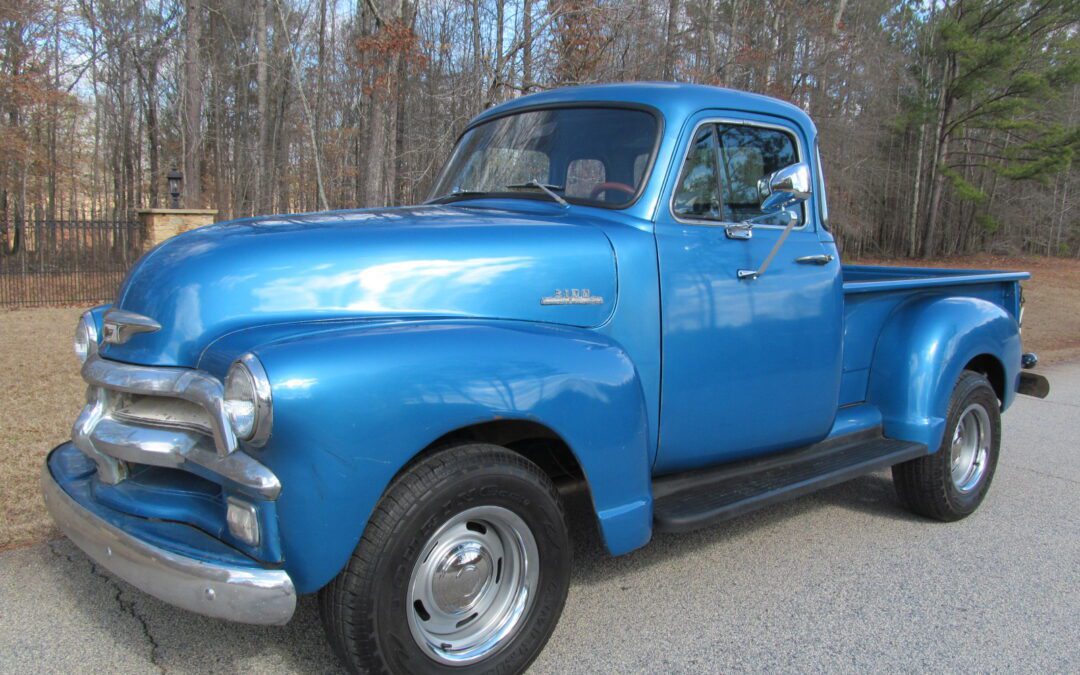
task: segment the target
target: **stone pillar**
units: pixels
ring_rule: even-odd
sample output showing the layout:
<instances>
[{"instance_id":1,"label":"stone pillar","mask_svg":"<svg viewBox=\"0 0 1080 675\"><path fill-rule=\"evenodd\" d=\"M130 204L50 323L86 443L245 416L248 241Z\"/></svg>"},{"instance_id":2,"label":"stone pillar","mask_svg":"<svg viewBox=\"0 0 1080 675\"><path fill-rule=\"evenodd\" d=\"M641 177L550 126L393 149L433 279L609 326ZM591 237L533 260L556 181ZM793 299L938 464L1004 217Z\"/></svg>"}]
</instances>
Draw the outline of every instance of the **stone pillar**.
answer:
<instances>
[{"instance_id":1,"label":"stone pillar","mask_svg":"<svg viewBox=\"0 0 1080 675\"><path fill-rule=\"evenodd\" d=\"M168 238L195 228L213 223L218 212L212 209L174 209L157 208L139 210L138 213L141 223L143 239L143 251L148 250Z\"/></svg>"}]
</instances>

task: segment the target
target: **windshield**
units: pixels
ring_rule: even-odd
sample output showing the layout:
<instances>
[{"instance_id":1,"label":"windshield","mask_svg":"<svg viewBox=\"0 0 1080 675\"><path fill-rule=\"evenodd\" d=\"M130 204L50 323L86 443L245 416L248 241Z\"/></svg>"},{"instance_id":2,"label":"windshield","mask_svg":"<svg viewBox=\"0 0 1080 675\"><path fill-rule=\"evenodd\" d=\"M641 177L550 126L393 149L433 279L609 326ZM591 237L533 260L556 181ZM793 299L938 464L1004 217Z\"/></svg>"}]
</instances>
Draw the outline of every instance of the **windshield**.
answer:
<instances>
[{"instance_id":1,"label":"windshield","mask_svg":"<svg viewBox=\"0 0 1080 675\"><path fill-rule=\"evenodd\" d=\"M578 107L529 111L504 116L471 128L462 137L431 194L431 201L443 202L480 195L516 195L551 200L550 191L570 202L619 208L633 201L645 179L655 144L658 124L654 115L641 110L618 108L588 108Z\"/></svg>"}]
</instances>

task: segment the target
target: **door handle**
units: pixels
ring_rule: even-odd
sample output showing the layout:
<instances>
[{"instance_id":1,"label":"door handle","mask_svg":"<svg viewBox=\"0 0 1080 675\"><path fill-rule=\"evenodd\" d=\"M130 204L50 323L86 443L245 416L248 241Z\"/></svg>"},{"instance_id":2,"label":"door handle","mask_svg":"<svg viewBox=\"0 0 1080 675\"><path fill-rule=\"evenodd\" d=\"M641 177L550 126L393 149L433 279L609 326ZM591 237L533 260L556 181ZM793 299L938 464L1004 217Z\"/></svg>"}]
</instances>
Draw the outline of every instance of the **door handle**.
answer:
<instances>
[{"instance_id":1,"label":"door handle","mask_svg":"<svg viewBox=\"0 0 1080 675\"><path fill-rule=\"evenodd\" d=\"M748 240L752 238L752 226L748 224L739 224L735 225L729 225L725 227L725 234L728 239L743 240Z\"/></svg>"},{"instance_id":2,"label":"door handle","mask_svg":"<svg viewBox=\"0 0 1080 675\"><path fill-rule=\"evenodd\" d=\"M804 264L825 265L833 260L833 256L829 254L822 254L818 255L812 255L799 257L795 259L796 263Z\"/></svg>"}]
</instances>

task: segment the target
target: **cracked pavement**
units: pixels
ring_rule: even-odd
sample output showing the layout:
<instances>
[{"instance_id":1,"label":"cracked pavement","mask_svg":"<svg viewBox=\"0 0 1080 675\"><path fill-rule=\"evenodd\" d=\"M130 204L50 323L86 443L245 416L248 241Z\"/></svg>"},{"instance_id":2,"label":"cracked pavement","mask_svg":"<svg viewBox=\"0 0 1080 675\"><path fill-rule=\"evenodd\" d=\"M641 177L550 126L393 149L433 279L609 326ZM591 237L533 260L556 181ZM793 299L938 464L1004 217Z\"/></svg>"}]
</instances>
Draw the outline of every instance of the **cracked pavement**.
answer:
<instances>
[{"instance_id":1,"label":"cracked pavement","mask_svg":"<svg viewBox=\"0 0 1080 675\"><path fill-rule=\"evenodd\" d=\"M1003 419L1003 452L990 494L978 513L959 523L941 524L912 517L897 504L887 472L876 474L706 530L684 535L658 535L650 545L628 556L612 558L603 553L591 522L577 508L574 531L576 557L572 586L562 622L532 670L545 673L790 671L811 672L924 671L1004 671L1076 672L1080 665L1080 469L1076 445L1080 434L1080 362L1039 369L1051 379L1052 393L1046 401L1020 397ZM244 626L202 617L170 607L99 569L67 540L0 553L0 672L333 672L339 669L322 634L314 598L302 598L293 621L285 627Z\"/></svg>"},{"instance_id":2,"label":"cracked pavement","mask_svg":"<svg viewBox=\"0 0 1080 675\"><path fill-rule=\"evenodd\" d=\"M150 630L147 620L136 610L134 598L130 597L125 600L125 589L129 595L136 595L137 591L105 571L101 570L95 562L82 554L68 542L57 540L48 543L49 550L53 555L62 557L70 564L85 564L89 566L90 573L107 584L114 592L113 600L122 612L130 616L138 622L143 636L149 647L149 660L152 666L164 674L165 670L158 661L158 645Z\"/></svg>"}]
</instances>

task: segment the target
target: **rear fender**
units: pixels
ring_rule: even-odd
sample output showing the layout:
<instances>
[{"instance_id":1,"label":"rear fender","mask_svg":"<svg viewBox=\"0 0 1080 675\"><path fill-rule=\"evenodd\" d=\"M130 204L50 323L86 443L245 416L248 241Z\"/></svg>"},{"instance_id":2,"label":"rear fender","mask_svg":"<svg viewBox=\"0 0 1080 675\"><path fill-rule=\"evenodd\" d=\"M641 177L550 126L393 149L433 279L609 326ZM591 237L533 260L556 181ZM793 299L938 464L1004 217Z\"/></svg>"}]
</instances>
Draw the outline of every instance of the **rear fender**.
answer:
<instances>
[{"instance_id":1,"label":"rear fender","mask_svg":"<svg viewBox=\"0 0 1080 675\"><path fill-rule=\"evenodd\" d=\"M283 486L278 505L286 567L301 593L315 591L341 571L359 540L373 508L395 475L418 453L449 432L483 422L506 419L528 420L548 427L567 443L584 471L605 543L615 555L644 545L651 536L652 505L648 458L646 407L638 375L628 355L610 339L587 330L517 322L448 321L443 320L343 327L283 339L255 348L272 382L275 422L270 442L258 455L279 477Z\"/></svg>"},{"instance_id":2,"label":"rear fender","mask_svg":"<svg viewBox=\"0 0 1080 675\"><path fill-rule=\"evenodd\" d=\"M946 413L953 389L964 367L976 357L989 354L1000 363L1005 374L1002 409L1008 407L1014 398L1019 374L1021 346L1016 320L1000 306L984 300L969 297L921 296L899 306L886 321L878 339L871 367L868 400L881 409L885 435L891 438L924 443L933 451L937 450L943 437Z\"/></svg>"}]
</instances>

